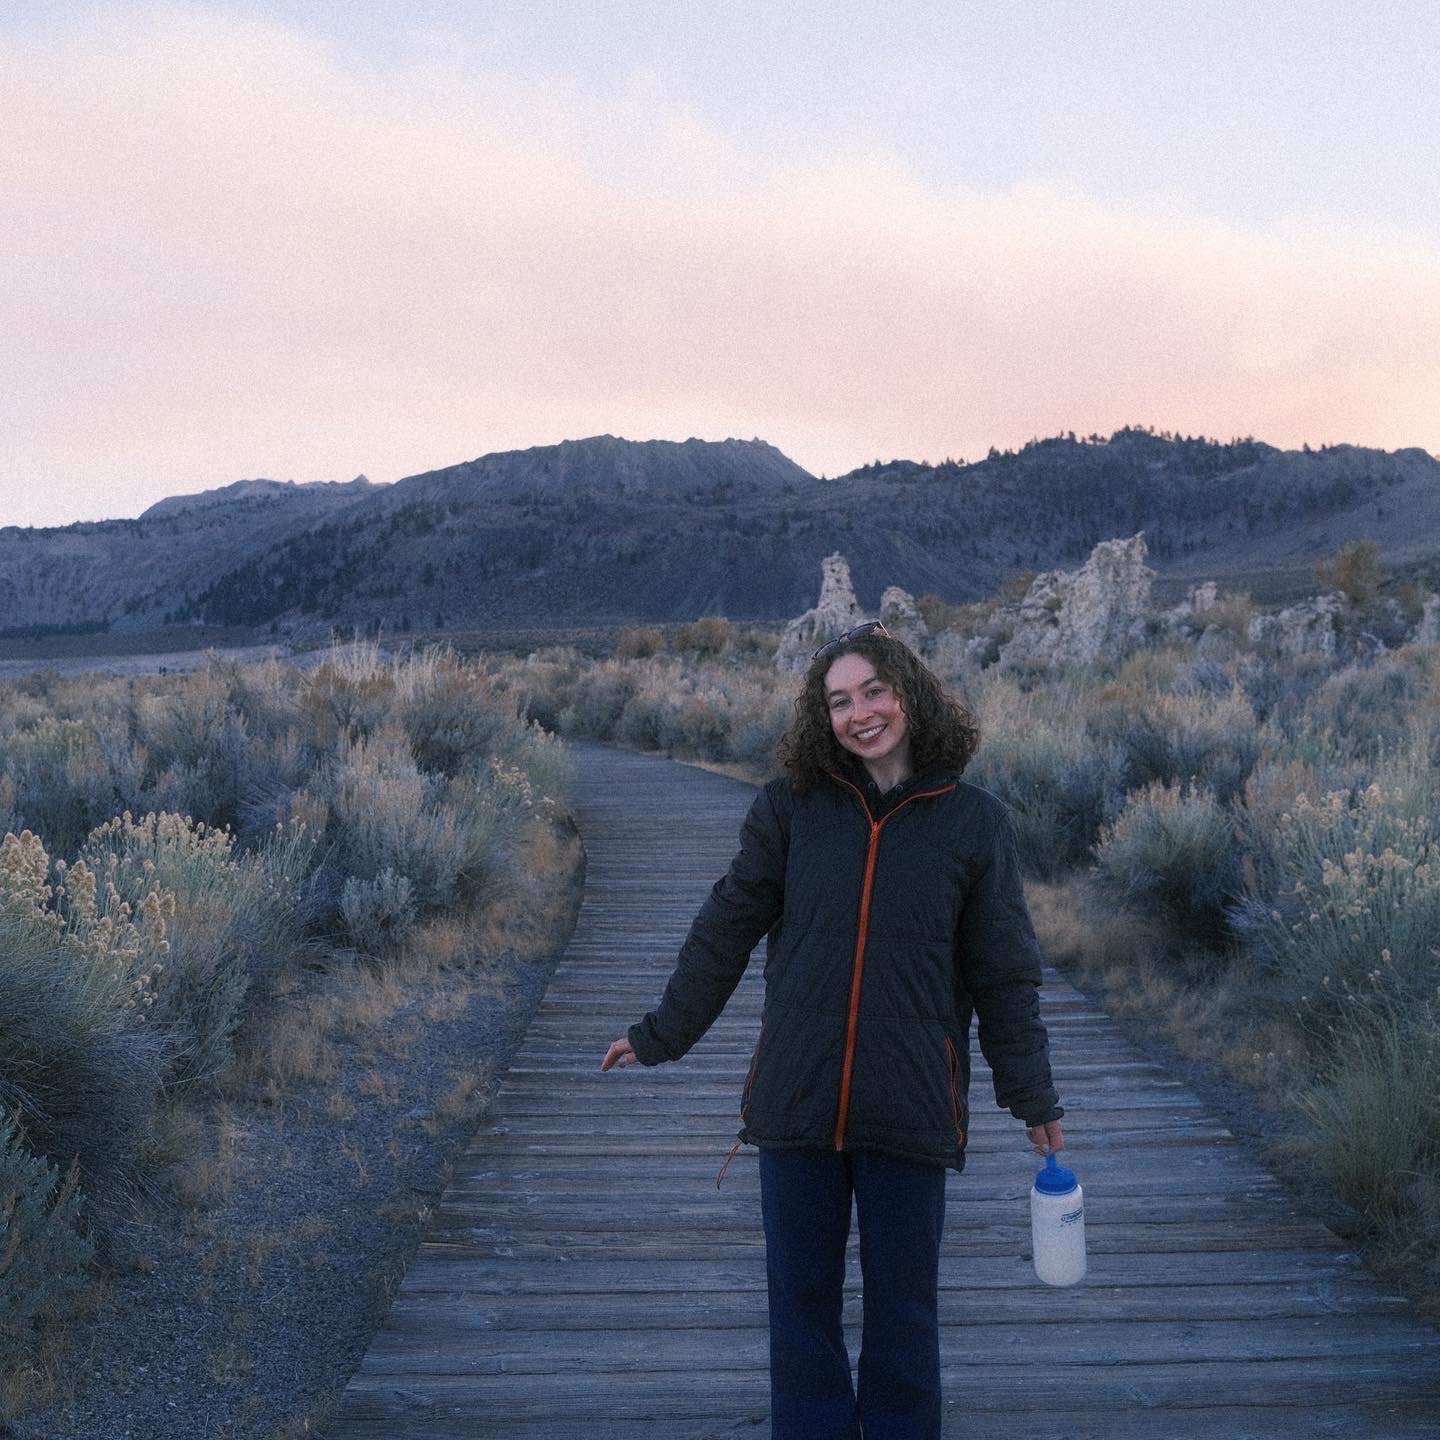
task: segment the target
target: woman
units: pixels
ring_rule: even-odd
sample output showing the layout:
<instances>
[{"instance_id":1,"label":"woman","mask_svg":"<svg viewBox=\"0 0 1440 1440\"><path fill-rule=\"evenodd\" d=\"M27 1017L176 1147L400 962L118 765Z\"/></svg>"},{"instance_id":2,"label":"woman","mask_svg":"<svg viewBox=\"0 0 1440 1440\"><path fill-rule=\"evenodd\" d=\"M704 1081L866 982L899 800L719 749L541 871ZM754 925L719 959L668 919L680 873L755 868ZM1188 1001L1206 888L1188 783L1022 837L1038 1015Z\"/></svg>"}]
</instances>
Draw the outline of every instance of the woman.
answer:
<instances>
[{"instance_id":1,"label":"woman","mask_svg":"<svg viewBox=\"0 0 1440 1440\"><path fill-rule=\"evenodd\" d=\"M741 1103L741 1141L758 1145L769 1291L773 1440L891 1440L939 1440L941 1420L936 1292L946 1169L964 1167L971 1014L1002 1105L1024 1123L1038 1155L1062 1148L1061 1116L1037 1003L1041 961L1024 901L1013 826L1001 801L958 778L979 743L975 721L912 652L873 621L816 650L780 750L786 774L761 790L743 825L739 852L692 925L659 1006L609 1047L601 1069L679 1059L719 1016L760 937L768 934L764 1017ZM864 1303L858 1394L852 1384L841 1321L845 1250L853 1198L858 1215Z\"/></svg>"}]
</instances>

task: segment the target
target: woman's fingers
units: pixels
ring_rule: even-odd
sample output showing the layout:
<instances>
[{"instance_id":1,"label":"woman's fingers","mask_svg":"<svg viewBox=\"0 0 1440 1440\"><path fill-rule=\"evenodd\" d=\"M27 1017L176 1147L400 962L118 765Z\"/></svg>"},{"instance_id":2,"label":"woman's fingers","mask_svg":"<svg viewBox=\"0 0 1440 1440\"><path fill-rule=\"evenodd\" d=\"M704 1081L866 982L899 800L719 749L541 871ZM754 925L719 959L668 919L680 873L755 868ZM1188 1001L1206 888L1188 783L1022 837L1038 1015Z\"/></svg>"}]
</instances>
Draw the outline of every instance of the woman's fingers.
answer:
<instances>
[{"instance_id":1,"label":"woman's fingers","mask_svg":"<svg viewBox=\"0 0 1440 1440\"><path fill-rule=\"evenodd\" d=\"M1027 1132L1036 1154L1044 1155L1064 1149L1064 1141L1061 1123L1057 1120L1029 1127Z\"/></svg>"},{"instance_id":2,"label":"woman's fingers","mask_svg":"<svg viewBox=\"0 0 1440 1440\"><path fill-rule=\"evenodd\" d=\"M628 1039L622 1038L611 1043L600 1066L602 1073L618 1066L622 1067L636 1063L636 1057Z\"/></svg>"}]
</instances>

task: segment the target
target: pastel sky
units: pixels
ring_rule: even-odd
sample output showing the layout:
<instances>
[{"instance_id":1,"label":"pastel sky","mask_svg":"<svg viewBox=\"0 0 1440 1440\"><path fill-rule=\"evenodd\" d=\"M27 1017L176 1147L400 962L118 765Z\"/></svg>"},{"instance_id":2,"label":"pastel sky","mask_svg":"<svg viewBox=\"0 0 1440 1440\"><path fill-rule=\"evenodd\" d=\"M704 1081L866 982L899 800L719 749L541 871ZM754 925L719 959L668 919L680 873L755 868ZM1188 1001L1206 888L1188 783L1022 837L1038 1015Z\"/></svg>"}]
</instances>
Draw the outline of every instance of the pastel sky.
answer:
<instances>
[{"instance_id":1,"label":"pastel sky","mask_svg":"<svg viewBox=\"0 0 1440 1440\"><path fill-rule=\"evenodd\" d=\"M1059 431L1106 432L1133 422L1188 433L1440 450L1440 5L1416 2L923 0L660 0L121 3L9 0L0 24L0 524L43 525L136 514L158 498L249 478L390 480L490 452L606 432L637 438L761 436L816 473L834 474L878 457L969 458Z\"/></svg>"}]
</instances>

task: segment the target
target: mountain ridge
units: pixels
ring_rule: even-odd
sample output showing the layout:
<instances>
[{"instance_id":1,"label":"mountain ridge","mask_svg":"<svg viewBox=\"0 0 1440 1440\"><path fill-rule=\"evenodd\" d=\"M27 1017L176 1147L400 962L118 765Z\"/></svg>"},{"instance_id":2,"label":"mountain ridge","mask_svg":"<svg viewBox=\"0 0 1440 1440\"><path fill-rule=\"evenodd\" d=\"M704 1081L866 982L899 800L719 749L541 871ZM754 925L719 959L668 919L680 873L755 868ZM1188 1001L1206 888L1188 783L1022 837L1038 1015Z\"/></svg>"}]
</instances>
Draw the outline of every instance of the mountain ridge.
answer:
<instances>
[{"instance_id":1,"label":"mountain ridge","mask_svg":"<svg viewBox=\"0 0 1440 1440\"><path fill-rule=\"evenodd\" d=\"M362 474L347 482L315 482L301 483L260 478L239 480L223 486L192 493L166 497L148 507L136 518L140 520L155 519L202 507L278 499L307 501L322 495L324 500L355 497L380 488Z\"/></svg>"},{"instance_id":2,"label":"mountain ridge","mask_svg":"<svg viewBox=\"0 0 1440 1440\"><path fill-rule=\"evenodd\" d=\"M773 622L813 604L822 557L845 552L864 604L890 584L960 602L991 593L1015 573L1079 564L1097 541L1143 530L1162 588L1213 577L1234 588L1268 588L1266 599L1313 588L1313 560L1350 539L1375 538L1388 566L1433 574L1440 563L1440 462L1416 446L1390 453L1343 444L1289 452L1250 438L1225 442L1130 427L1107 437L1054 436L972 462L882 461L821 481L763 440L632 441L606 435L487 455L380 486L358 479L323 487L245 480L194 497L167 497L133 521L92 522L49 531L0 530L0 630L78 625L138 631L172 623L245 626L286 634L378 626L432 631L504 621L683 620L708 612Z\"/></svg>"}]
</instances>

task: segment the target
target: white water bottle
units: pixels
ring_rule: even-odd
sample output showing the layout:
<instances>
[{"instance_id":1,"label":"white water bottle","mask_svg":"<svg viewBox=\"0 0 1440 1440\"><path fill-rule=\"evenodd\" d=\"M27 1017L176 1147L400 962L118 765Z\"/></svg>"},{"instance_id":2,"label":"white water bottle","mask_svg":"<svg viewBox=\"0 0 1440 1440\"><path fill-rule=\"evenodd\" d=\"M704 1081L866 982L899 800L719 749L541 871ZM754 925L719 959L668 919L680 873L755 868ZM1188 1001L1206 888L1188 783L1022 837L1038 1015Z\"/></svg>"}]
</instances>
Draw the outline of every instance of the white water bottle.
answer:
<instances>
[{"instance_id":1,"label":"white water bottle","mask_svg":"<svg viewBox=\"0 0 1440 1440\"><path fill-rule=\"evenodd\" d=\"M1086 1274L1083 1192L1073 1172L1058 1165L1052 1152L1038 1173L1030 1194L1033 1264L1038 1279L1051 1286L1067 1286L1079 1282Z\"/></svg>"}]
</instances>

